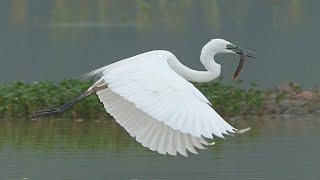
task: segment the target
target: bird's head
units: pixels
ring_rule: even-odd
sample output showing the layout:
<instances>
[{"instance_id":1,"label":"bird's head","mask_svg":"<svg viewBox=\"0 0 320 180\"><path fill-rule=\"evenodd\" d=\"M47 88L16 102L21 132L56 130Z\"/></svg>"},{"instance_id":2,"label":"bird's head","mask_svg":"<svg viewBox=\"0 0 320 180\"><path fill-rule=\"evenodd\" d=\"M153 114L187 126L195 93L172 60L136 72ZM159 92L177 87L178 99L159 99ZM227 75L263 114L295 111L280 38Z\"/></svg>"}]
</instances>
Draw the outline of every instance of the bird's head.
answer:
<instances>
[{"instance_id":1,"label":"bird's head","mask_svg":"<svg viewBox=\"0 0 320 180\"><path fill-rule=\"evenodd\" d=\"M212 44L217 54L218 53L236 53L241 55L241 52L244 51L246 55L246 57L255 58L256 58L256 54L252 52L239 47L240 46L238 46L223 39L214 39L210 41L210 44Z\"/></svg>"},{"instance_id":2,"label":"bird's head","mask_svg":"<svg viewBox=\"0 0 320 180\"><path fill-rule=\"evenodd\" d=\"M201 55L201 61L205 61L207 59L211 59L215 54L224 53L236 53L241 55L240 61L238 66L237 69L234 74L233 79L237 78L241 71L243 67L245 62L245 58L248 57L252 58L256 58L256 54L250 51L243 49L238 46L227 41L223 39L213 39L203 47Z\"/></svg>"}]
</instances>

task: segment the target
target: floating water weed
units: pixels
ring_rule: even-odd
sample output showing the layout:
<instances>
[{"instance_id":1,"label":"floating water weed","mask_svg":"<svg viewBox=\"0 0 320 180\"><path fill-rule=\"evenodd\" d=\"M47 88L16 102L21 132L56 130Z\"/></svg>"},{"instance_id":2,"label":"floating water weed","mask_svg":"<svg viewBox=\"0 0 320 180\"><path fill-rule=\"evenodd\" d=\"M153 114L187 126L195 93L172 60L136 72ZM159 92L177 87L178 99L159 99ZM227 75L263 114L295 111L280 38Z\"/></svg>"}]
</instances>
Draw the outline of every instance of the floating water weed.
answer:
<instances>
[{"instance_id":1,"label":"floating water weed","mask_svg":"<svg viewBox=\"0 0 320 180\"><path fill-rule=\"evenodd\" d=\"M281 86L269 90L261 91L254 82L246 89L241 88L242 81L238 80L233 84L224 84L221 79L210 83L196 83L195 85L209 100L218 113L225 117L251 115L278 114L282 114L294 106L294 108L306 108L308 113L318 112L319 106L319 96L320 98L319 88L309 91L302 90L298 85L291 83L287 85ZM56 83L49 81L27 83L16 81L0 86L0 119L21 118L26 118L31 113L36 110L52 107L57 107L73 99L93 84L93 81L63 80L62 82ZM91 119L95 120L104 119L109 116L105 111L97 96L92 95L87 98L66 112L58 117L77 119ZM295 103L298 101L302 103Z\"/></svg>"}]
</instances>

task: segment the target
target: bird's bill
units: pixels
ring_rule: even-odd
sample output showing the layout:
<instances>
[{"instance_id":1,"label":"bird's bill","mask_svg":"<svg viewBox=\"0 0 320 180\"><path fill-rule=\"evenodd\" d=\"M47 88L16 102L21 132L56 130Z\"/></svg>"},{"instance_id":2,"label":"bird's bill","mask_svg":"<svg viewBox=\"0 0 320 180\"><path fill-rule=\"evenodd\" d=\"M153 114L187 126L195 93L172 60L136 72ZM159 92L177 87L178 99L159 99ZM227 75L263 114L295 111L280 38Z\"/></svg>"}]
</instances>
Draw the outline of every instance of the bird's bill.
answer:
<instances>
[{"instance_id":1,"label":"bird's bill","mask_svg":"<svg viewBox=\"0 0 320 180\"><path fill-rule=\"evenodd\" d=\"M244 53L245 51L246 57L248 57L256 59L256 55L257 56L254 52L243 49L239 47L238 47L234 49L229 49L235 52L236 53L241 55L243 51Z\"/></svg>"}]
</instances>

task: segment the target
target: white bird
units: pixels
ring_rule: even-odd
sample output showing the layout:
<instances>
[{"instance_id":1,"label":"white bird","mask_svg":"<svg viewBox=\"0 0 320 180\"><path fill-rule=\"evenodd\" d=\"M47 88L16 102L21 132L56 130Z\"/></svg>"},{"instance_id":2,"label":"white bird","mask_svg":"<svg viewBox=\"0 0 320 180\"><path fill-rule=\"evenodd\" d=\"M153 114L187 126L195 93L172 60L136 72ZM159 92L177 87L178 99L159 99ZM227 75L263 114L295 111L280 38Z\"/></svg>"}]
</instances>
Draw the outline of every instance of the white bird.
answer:
<instances>
[{"instance_id":1,"label":"white bird","mask_svg":"<svg viewBox=\"0 0 320 180\"><path fill-rule=\"evenodd\" d=\"M214 56L219 53L233 53L244 54L249 57L255 57L254 53L244 50L237 46L223 39L213 39L202 48L200 59L207 71L198 71L190 69L179 62L175 55L168 51L162 50L156 50L137 55L114 63L93 71L85 75L86 77L95 76L101 78L93 84L90 88L81 95L72 101L58 108L53 108L36 111L28 117L34 118L41 116L46 116L60 114L93 93L96 93L103 104L107 112L133 137L145 147L163 154L177 155L177 152L184 156L187 156L187 150L193 153L197 154L195 147L202 149L206 148L202 145L209 145L206 139L213 139L213 135L222 138L226 135L232 133L243 133L251 128L238 130L227 123L211 106L211 104L205 96L189 81L196 82L208 82L215 79L220 75L221 65L215 62Z\"/></svg>"}]
</instances>

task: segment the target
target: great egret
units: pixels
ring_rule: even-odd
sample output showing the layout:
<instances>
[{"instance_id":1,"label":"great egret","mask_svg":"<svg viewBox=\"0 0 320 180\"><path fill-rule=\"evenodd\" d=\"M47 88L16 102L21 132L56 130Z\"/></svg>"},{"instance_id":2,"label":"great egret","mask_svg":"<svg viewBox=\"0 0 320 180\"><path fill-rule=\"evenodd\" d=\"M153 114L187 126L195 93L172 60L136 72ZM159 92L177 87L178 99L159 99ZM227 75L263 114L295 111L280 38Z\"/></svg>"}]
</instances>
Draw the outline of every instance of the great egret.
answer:
<instances>
[{"instance_id":1,"label":"great egret","mask_svg":"<svg viewBox=\"0 0 320 180\"><path fill-rule=\"evenodd\" d=\"M234 77L238 75L243 65L245 56L254 58L255 54L249 51L244 50L237 46L223 39L213 39L202 48L200 59L207 71L199 71L193 70L181 64L178 60L171 52L163 50L156 50L137 55L114 63L93 71L85 75L86 77L95 76L101 77L90 88L81 95L72 101L58 108L53 108L36 111L29 116L32 118L60 114L91 94L96 93L103 104L106 110L133 137L140 143L151 150L164 154L176 155L178 151L182 156L187 156L186 149L192 153L198 154L194 147L201 149L206 148L202 145L209 145L205 138L212 139L214 135L221 138L230 133L242 133L250 129L249 128L241 130L236 129L227 123L211 106L211 104L203 94L189 82L208 82L216 78L220 75L221 65L215 62L214 56L219 53L237 53L242 55L240 63Z\"/></svg>"}]
</instances>

